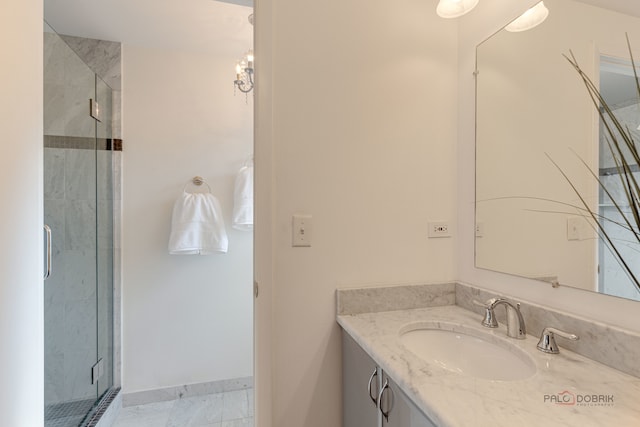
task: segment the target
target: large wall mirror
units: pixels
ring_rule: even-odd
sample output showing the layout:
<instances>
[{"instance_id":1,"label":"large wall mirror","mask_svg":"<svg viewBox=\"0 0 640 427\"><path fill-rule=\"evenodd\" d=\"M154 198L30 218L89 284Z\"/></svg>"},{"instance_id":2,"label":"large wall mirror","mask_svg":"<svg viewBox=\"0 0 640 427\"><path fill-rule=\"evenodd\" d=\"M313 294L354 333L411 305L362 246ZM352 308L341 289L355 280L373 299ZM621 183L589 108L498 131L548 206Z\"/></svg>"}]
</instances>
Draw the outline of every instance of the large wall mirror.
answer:
<instances>
[{"instance_id":1,"label":"large wall mirror","mask_svg":"<svg viewBox=\"0 0 640 427\"><path fill-rule=\"evenodd\" d=\"M477 267L636 300L640 300L638 287L616 259L579 198L578 192L595 215L607 218L603 223L607 234L616 242L623 257L640 279L640 247L633 231L617 225L622 216L604 194L598 180L620 201L623 196L619 176L607 145L599 115L579 75L563 55L572 52L581 67L593 80L618 119L640 144L640 114L639 101L625 37L627 32L637 65L640 61L640 4L634 1L621 2L627 9L624 13L573 0L544 0L550 14L542 24L523 32L499 31L477 47L476 222L476 263Z\"/></svg>"}]
</instances>

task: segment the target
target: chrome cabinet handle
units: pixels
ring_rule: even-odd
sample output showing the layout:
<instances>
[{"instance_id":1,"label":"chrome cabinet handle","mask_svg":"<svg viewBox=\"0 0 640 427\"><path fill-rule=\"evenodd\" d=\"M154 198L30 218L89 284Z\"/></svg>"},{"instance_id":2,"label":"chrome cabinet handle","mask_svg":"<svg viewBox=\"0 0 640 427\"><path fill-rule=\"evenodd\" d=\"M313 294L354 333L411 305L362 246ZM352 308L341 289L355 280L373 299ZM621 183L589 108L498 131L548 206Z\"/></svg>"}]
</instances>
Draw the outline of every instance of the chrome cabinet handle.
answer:
<instances>
[{"instance_id":1,"label":"chrome cabinet handle","mask_svg":"<svg viewBox=\"0 0 640 427\"><path fill-rule=\"evenodd\" d=\"M385 379L384 383L378 397L380 410L386 421L390 420L389 419L389 415L394 405L394 393L389 384L388 379ZM383 407L384 398L384 394L387 389L391 392L390 398L390 402L388 405L388 409L385 411Z\"/></svg>"},{"instance_id":2,"label":"chrome cabinet handle","mask_svg":"<svg viewBox=\"0 0 640 427\"><path fill-rule=\"evenodd\" d=\"M51 229L48 225L44 224L43 227L46 233L46 270L43 279L45 280L50 277L52 269L52 250L51 235L52 237Z\"/></svg>"},{"instance_id":3,"label":"chrome cabinet handle","mask_svg":"<svg viewBox=\"0 0 640 427\"><path fill-rule=\"evenodd\" d=\"M372 383L375 377L376 378L377 378L378 372L378 367L375 367L375 368L369 379L368 384L368 390L369 396L375 406L377 407L377 400L375 395L372 395ZM377 389L376 391L376 396L377 394Z\"/></svg>"}]
</instances>

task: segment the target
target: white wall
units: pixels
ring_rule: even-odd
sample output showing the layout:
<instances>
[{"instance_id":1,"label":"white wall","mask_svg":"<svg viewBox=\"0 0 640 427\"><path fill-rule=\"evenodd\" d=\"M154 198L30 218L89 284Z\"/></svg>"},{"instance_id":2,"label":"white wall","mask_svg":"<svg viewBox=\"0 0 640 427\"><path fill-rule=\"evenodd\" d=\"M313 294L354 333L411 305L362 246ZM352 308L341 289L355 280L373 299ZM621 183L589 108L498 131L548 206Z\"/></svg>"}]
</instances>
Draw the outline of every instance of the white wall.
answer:
<instances>
[{"instance_id":1,"label":"white wall","mask_svg":"<svg viewBox=\"0 0 640 427\"><path fill-rule=\"evenodd\" d=\"M252 100L246 105L244 94L233 95L235 57L147 48L124 45L123 50L123 294L123 386L125 393L171 386L251 376L253 365L252 233L234 230L230 228L235 174L252 151ZM228 253L205 256L184 256L168 255L167 247L173 203L187 182L197 175L203 176L222 205L230 243ZM251 34L247 34L248 48Z\"/></svg>"},{"instance_id":2,"label":"white wall","mask_svg":"<svg viewBox=\"0 0 640 427\"><path fill-rule=\"evenodd\" d=\"M2 135L0 161L0 195L3 201L0 225L0 238L2 242L0 269L2 276L0 283L0 340L2 347L0 354L0 376L2 383L0 394L0 413L4 425L29 427L43 425L44 388L43 365L43 251L42 247L43 201L43 114L42 72L43 62L43 17L42 2L34 0L10 0L0 3L0 48L5 66L0 68L0 79L4 83L0 100L0 131Z\"/></svg>"},{"instance_id":3,"label":"white wall","mask_svg":"<svg viewBox=\"0 0 640 427\"><path fill-rule=\"evenodd\" d=\"M341 425L341 388L340 331L335 321L335 288L362 284L452 280L454 276L454 239L427 240L427 221L455 219L456 63L456 23L436 18L434 2L305 2L282 0L273 2L273 15L258 14L258 28L273 25L273 35L258 30L257 37L272 37L272 43L257 54L272 57L271 80L263 82L273 88L273 98L262 103L256 114L272 115L273 127L258 135L257 146L262 138L273 143L274 204L272 371L273 426L337 427ZM291 248L291 217L295 212L313 215L313 240L311 248ZM269 152L256 160L270 162ZM272 280L266 273L257 280ZM268 175L260 173L259 179L270 179Z\"/></svg>"},{"instance_id":4,"label":"white wall","mask_svg":"<svg viewBox=\"0 0 640 427\"><path fill-rule=\"evenodd\" d=\"M481 2L474 11L460 19L459 36L459 119L458 187L459 223L458 273L457 277L461 280L479 285L545 305L561 309L621 326L636 331L640 330L637 318L637 303L566 287L554 289L547 284L480 269L474 268L474 174L475 170L474 157L465 153L473 153L475 140L475 97L473 72L475 68L475 46L536 2L532 1L493 0ZM607 5L606 0L600 4Z\"/></svg>"}]
</instances>

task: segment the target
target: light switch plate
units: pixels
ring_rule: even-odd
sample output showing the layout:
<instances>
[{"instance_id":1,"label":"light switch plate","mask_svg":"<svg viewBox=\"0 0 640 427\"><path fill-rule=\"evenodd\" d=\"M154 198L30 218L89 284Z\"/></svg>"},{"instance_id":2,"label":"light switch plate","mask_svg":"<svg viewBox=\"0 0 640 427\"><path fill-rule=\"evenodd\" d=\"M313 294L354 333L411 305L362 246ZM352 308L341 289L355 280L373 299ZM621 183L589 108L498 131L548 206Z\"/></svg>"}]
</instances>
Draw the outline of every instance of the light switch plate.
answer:
<instances>
[{"instance_id":1,"label":"light switch plate","mask_svg":"<svg viewBox=\"0 0 640 427\"><path fill-rule=\"evenodd\" d=\"M581 229L583 220L579 217L569 217L567 220L567 240L571 241L574 240L581 240Z\"/></svg>"},{"instance_id":2,"label":"light switch plate","mask_svg":"<svg viewBox=\"0 0 640 427\"><path fill-rule=\"evenodd\" d=\"M295 214L292 221L293 225L292 230L292 247L310 247L312 239L312 216L310 215Z\"/></svg>"}]
</instances>

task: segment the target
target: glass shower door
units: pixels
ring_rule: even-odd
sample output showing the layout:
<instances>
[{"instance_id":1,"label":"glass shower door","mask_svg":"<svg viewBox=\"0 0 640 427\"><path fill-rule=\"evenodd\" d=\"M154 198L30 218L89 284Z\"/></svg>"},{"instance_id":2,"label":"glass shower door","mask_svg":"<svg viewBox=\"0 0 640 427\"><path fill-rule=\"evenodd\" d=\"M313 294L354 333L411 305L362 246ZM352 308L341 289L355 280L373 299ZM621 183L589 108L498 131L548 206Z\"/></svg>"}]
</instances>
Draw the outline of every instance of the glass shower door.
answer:
<instances>
[{"instance_id":1,"label":"glass shower door","mask_svg":"<svg viewBox=\"0 0 640 427\"><path fill-rule=\"evenodd\" d=\"M98 399L113 386L113 256L114 252L113 241L113 198L112 113L112 89L96 75L96 99L100 106L101 112L101 120L96 122L96 135L97 139L96 162L97 184L96 188L97 210L96 220L97 240L97 302L97 354L100 371L97 380L97 393Z\"/></svg>"},{"instance_id":2,"label":"glass shower door","mask_svg":"<svg viewBox=\"0 0 640 427\"><path fill-rule=\"evenodd\" d=\"M50 277L44 282L45 304L44 311L45 331L45 427L76 427L82 425L99 398L112 384L110 351L112 339L112 257L109 253L112 239L111 165L110 154L105 154L110 147L110 131L100 130L102 138L97 138L99 129L110 126L110 120L100 125L90 114L90 100L99 97L105 100L101 105L103 117L110 116L111 91L99 84L95 75L58 35L45 25L44 86L45 105L44 118L44 205L45 223L50 226L52 238L52 267Z\"/></svg>"}]
</instances>

